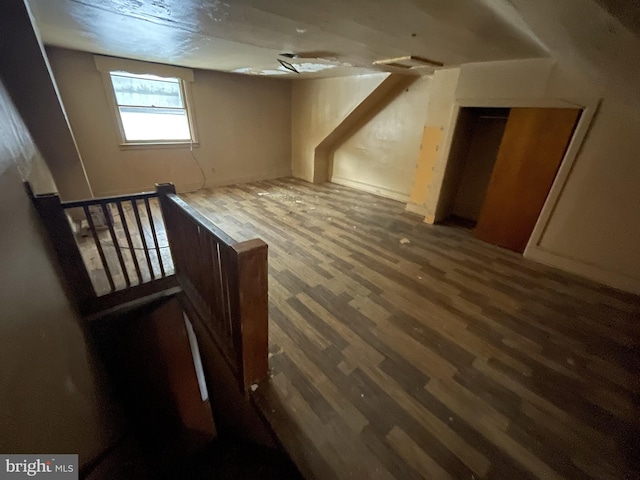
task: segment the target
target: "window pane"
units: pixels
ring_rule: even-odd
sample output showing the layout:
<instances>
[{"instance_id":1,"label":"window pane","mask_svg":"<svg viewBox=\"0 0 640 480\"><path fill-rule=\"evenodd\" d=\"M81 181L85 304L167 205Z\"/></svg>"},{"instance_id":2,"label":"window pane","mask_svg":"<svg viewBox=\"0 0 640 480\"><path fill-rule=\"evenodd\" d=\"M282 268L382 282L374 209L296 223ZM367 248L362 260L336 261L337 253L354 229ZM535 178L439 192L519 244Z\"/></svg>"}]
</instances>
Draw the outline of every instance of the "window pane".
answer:
<instances>
[{"instance_id":1,"label":"window pane","mask_svg":"<svg viewBox=\"0 0 640 480\"><path fill-rule=\"evenodd\" d=\"M190 140L191 138L187 116L185 110L121 107L119 108L126 139L128 141L159 140Z\"/></svg>"},{"instance_id":2,"label":"window pane","mask_svg":"<svg viewBox=\"0 0 640 480\"><path fill-rule=\"evenodd\" d=\"M116 98L118 105L147 106L177 108L184 108L179 79L173 78L164 78L147 75L144 76L128 74L123 72L111 72L111 78Z\"/></svg>"}]
</instances>

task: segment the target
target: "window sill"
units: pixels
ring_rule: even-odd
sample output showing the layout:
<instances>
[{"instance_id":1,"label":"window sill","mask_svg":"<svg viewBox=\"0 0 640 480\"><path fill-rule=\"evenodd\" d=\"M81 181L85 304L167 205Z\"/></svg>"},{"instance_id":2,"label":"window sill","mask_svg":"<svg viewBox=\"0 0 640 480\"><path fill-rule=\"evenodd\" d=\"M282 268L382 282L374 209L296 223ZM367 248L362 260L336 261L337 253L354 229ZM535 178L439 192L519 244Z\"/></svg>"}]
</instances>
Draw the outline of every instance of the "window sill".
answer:
<instances>
[{"instance_id":1,"label":"window sill","mask_svg":"<svg viewBox=\"0 0 640 480\"><path fill-rule=\"evenodd\" d=\"M194 142L188 141L186 142L143 142L135 143L137 142L123 143L119 144L120 151L121 150L154 149L177 148L199 148L199 142L193 141Z\"/></svg>"}]
</instances>

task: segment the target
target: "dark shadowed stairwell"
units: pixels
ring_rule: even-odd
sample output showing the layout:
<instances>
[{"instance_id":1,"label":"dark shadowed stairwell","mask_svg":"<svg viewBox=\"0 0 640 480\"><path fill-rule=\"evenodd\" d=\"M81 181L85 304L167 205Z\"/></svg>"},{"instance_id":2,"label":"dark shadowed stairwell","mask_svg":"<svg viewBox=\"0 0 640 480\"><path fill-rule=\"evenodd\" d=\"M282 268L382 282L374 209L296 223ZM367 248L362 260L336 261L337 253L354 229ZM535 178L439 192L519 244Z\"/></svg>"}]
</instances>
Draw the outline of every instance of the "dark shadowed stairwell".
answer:
<instances>
[{"instance_id":1,"label":"dark shadowed stairwell","mask_svg":"<svg viewBox=\"0 0 640 480\"><path fill-rule=\"evenodd\" d=\"M60 272L88 329L88 338L104 364L110 380L109 398L125 412L126 424L122 434L80 472L82 478L96 479L143 478L221 478L254 479L299 478L298 471L257 413L249 397L251 385L267 376L267 245L258 239L238 243L182 201L170 184L159 185L156 192L62 203L56 194L34 195L27 184L27 192L35 205L60 264ZM85 215L74 217L81 230L86 223L91 240L71 228L72 218L64 210ZM103 275L104 283L96 282L96 275ZM94 255L82 255L93 248Z\"/></svg>"},{"instance_id":2,"label":"dark shadowed stairwell","mask_svg":"<svg viewBox=\"0 0 640 480\"><path fill-rule=\"evenodd\" d=\"M212 412L208 402L200 403L200 393L192 366L188 342L180 335L184 325L181 309L176 299L169 297L111 315L90 324L91 337L106 365L116 398L122 402L129 427L127 434L88 471L82 477L92 480L113 479L247 479L268 480L301 478L296 468L284 452L272 446L267 446L240 435L223 422L212 424L216 413L223 416L225 412ZM210 389L221 388L216 384L209 384Z\"/></svg>"}]
</instances>

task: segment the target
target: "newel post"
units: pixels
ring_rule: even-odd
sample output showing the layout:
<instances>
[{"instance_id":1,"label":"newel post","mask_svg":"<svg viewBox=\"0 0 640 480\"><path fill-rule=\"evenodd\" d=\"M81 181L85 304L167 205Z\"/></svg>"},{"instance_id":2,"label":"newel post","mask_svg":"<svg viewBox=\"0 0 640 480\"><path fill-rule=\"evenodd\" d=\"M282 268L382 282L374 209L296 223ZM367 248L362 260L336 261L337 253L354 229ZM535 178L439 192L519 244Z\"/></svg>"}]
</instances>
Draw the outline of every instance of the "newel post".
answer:
<instances>
[{"instance_id":1,"label":"newel post","mask_svg":"<svg viewBox=\"0 0 640 480\"><path fill-rule=\"evenodd\" d=\"M176 190L173 183L156 183L155 188L165 228L166 236L171 255L174 259L174 270L177 276L179 267L177 264L175 257L177 245L173 244L173 228L174 228L169 209L169 202L166 195L172 194L176 194Z\"/></svg>"},{"instance_id":2,"label":"newel post","mask_svg":"<svg viewBox=\"0 0 640 480\"><path fill-rule=\"evenodd\" d=\"M244 392L247 393L251 385L267 377L268 373L268 270L267 263L268 245L259 239L233 244L237 266L237 282L239 294L239 311L242 377Z\"/></svg>"},{"instance_id":3,"label":"newel post","mask_svg":"<svg viewBox=\"0 0 640 480\"><path fill-rule=\"evenodd\" d=\"M175 184L171 183L162 183L160 184L155 184L155 188L156 192L158 195L159 198L168 194L176 194Z\"/></svg>"},{"instance_id":4,"label":"newel post","mask_svg":"<svg viewBox=\"0 0 640 480\"><path fill-rule=\"evenodd\" d=\"M25 181L25 188L40 218L49 239L51 245L57 256L60 267L66 283L69 288L77 306L81 313L85 313L92 299L97 297L90 278L76 242L75 237L66 215L59 196L54 193L39 195L34 194L29 183Z\"/></svg>"},{"instance_id":5,"label":"newel post","mask_svg":"<svg viewBox=\"0 0 640 480\"><path fill-rule=\"evenodd\" d=\"M164 183L158 184L158 182L155 186L155 190L157 194L164 223L165 223L165 229L167 229L167 238L170 244L171 242L169 236L167 220L166 216L167 216L166 210L167 206L167 198L166 198L168 194L176 194L176 190L173 183Z\"/></svg>"}]
</instances>

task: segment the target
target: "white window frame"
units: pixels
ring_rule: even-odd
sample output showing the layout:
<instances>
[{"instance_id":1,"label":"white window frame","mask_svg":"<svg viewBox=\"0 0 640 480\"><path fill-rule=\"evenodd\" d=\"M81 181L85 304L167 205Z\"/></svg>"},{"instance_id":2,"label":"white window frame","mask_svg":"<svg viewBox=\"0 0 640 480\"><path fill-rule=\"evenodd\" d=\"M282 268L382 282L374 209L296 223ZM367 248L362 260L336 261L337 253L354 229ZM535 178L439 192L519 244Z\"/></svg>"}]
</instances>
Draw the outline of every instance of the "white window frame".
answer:
<instances>
[{"instance_id":1,"label":"white window frame","mask_svg":"<svg viewBox=\"0 0 640 480\"><path fill-rule=\"evenodd\" d=\"M199 146L195 119L192 106L191 84L193 80L193 71L184 68L109 57L96 56L94 58L97 69L101 72L106 94L119 137L119 145L121 149L138 148L164 148L195 147ZM164 78L171 78L178 79L188 122L191 140L127 140L124 129L111 77L112 72L124 72L136 75L153 75Z\"/></svg>"}]
</instances>

